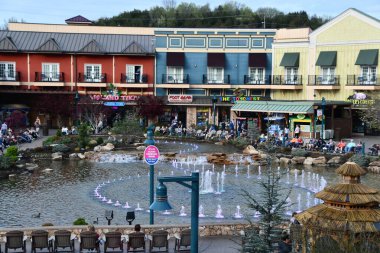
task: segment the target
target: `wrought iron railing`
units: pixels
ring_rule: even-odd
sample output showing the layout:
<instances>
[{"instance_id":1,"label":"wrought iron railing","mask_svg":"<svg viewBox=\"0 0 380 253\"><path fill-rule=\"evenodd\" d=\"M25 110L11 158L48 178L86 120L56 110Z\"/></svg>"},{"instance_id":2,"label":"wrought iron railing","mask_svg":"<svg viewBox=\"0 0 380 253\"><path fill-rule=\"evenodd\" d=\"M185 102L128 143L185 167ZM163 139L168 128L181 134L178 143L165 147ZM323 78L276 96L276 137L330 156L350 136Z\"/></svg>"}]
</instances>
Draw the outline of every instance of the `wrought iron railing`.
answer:
<instances>
[{"instance_id":1,"label":"wrought iron railing","mask_svg":"<svg viewBox=\"0 0 380 253\"><path fill-rule=\"evenodd\" d=\"M146 74L141 75L131 74L121 74L121 78L120 82L123 83L148 83L148 75Z\"/></svg>"},{"instance_id":2,"label":"wrought iron railing","mask_svg":"<svg viewBox=\"0 0 380 253\"><path fill-rule=\"evenodd\" d=\"M35 72L35 82L64 82L64 73L62 72Z\"/></svg>"},{"instance_id":3,"label":"wrought iron railing","mask_svg":"<svg viewBox=\"0 0 380 253\"><path fill-rule=\"evenodd\" d=\"M275 85L302 85L302 75L273 75L272 80L272 84Z\"/></svg>"},{"instance_id":4,"label":"wrought iron railing","mask_svg":"<svg viewBox=\"0 0 380 253\"><path fill-rule=\"evenodd\" d=\"M107 81L107 77L106 73L96 74L78 73L78 82L82 82L99 83L106 83Z\"/></svg>"},{"instance_id":5,"label":"wrought iron railing","mask_svg":"<svg viewBox=\"0 0 380 253\"><path fill-rule=\"evenodd\" d=\"M175 84L180 83L178 84L185 83L189 84L189 75L187 74L163 74L162 77L162 83L168 83Z\"/></svg>"},{"instance_id":6,"label":"wrought iron railing","mask_svg":"<svg viewBox=\"0 0 380 253\"><path fill-rule=\"evenodd\" d=\"M257 85L264 84L262 85L267 84L265 85L271 84L271 75L260 76L250 75L244 75L244 84L252 84Z\"/></svg>"},{"instance_id":7,"label":"wrought iron railing","mask_svg":"<svg viewBox=\"0 0 380 253\"><path fill-rule=\"evenodd\" d=\"M332 85L340 85L340 76L336 75L309 75L308 78L308 85L311 86L315 86Z\"/></svg>"},{"instance_id":8,"label":"wrought iron railing","mask_svg":"<svg viewBox=\"0 0 380 253\"><path fill-rule=\"evenodd\" d=\"M367 86L373 86L380 85L380 76L376 75L365 76L359 75L348 75L347 78L347 85L352 86L360 85Z\"/></svg>"},{"instance_id":9,"label":"wrought iron railing","mask_svg":"<svg viewBox=\"0 0 380 253\"><path fill-rule=\"evenodd\" d=\"M6 71L2 70L4 71L0 71L0 81L20 81L20 72L12 71Z\"/></svg>"},{"instance_id":10,"label":"wrought iron railing","mask_svg":"<svg viewBox=\"0 0 380 253\"><path fill-rule=\"evenodd\" d=\"M204 74L203 77L203 83L206 84L230 84L230 75L226 75L222 76L216 75Z\"/></svg>"}]
</instances>

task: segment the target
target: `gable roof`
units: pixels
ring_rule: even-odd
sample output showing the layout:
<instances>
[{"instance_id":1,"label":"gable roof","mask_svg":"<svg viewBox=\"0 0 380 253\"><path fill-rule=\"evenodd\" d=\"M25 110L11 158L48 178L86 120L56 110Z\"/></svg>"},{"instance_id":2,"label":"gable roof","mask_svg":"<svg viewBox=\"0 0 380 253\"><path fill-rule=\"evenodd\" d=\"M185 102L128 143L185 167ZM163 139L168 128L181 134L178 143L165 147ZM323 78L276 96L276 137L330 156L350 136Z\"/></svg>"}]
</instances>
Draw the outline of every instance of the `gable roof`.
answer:
<instances>
[{"instance_id":1,"label":"gable roof","mask_svg":"<svg viewBox=\"0 0 380 253\"><path fill-rule=\"evenodd\" d=\"M51 52L58 52L62 51L57 42L56 42L52 37L45 42L38 48L37 49L38 51Z\"/></svg>"},{"instance_id":2,"label":"gable roof","mask_svg":"<svg viewBox=\"0 0 380 253\"><path fill-rule=\"evenodd\" d=\"M65 21L67 24L74 23L86 23L91 24L92 22L92 21L80 15L73 17L65 20Z\"/></svg>"},{"instance_id":3,"label":"gable roof","mask_svg":"<svg viewBox=\"0 0 380 253\"><path fill-rule=\"evenodd\" d=\"M92 40L86 45L81 49L79 50L80 52L91 53L102 53L104 52L101 48L99 44L96 40L92 39L94 40Z\"/></svg>"},{"instance_id":4,"label":"gable roof","mask_svg":"<svg viewBox=\"0 0 380 253\"><path fill-rule=\"evenodd\" d=\"M133 53L131 54L142 53L142 54L146 53L146 51L140 44L135 42L134 40L133 42L126 47L122 52L125 53Z\"/></svg>"},{"instance_id":5,"label":"gable roof","mask_svg":"<svg viewBox=\"0 0 380 253\"><path fill-rule=\"evenodd\" d=\"M11 37L7 37L3 38L0 42L0 50L9 51L17 51L17 47L16 46L12 40Z\"/></svg>"}]
</instances>

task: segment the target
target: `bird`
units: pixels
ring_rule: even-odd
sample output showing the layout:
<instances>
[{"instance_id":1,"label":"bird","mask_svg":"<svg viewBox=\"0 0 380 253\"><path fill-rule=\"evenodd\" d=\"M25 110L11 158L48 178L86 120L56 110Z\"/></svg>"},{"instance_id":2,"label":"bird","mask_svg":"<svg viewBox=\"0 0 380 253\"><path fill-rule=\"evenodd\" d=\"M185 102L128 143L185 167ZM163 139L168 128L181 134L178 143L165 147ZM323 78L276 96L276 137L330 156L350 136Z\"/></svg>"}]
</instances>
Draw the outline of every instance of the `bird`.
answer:
<instances>
[{"instance_id":1,"label":"bird","mask_svg":"<svg viewBox=\"0 0 380 253\"><path fill-rule=\"evenodd\" d=\"M32 214L32 218L40 218L41 214L42 213L37 213L39 214Z\"/></svg>"}]
</instances>

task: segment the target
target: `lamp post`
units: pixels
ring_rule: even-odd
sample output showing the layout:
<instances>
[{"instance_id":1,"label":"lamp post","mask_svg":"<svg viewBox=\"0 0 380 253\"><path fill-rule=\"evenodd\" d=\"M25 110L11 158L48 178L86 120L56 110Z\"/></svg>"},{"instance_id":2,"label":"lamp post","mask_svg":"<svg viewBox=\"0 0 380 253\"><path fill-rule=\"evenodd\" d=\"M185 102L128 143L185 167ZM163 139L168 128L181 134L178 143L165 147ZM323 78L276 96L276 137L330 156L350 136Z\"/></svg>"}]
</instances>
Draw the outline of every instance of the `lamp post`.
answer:
<instances>
[{"instance_id":1,"label":"lamp post","mask_svg":"<svg viewBox=\"0 0 380 253\"><path fill-rule=\"evenodd\" d=\"M321 124L322 133L321 135L323 140L324 138L324 129L325 125L324 118L324 113L326 102L325 98L323 96L322 99L322 119Z\"/></svg>"},{"instance_id":2,"label":"lamp post","mask_svg":"<svg viewBox=\"0 0 380 253\"><path fill-rule=\"evenodd\" d=\"M150 171L149 173L150 177L150 206L153 202L154 200L154 165L149 165ZM155 143L154 139L153 138L153 126L149 126L147 132L147 138L144 143L146 145L154 145ZM151 208L150 213L150 223L151 225L154 224L154 212Z\"/></svg>"},{"instance_id":3,"label":"lamp post","mask_svg":"<svg viewBox=\"0 0 380 253\"><path fill-rule=\"evenodd\" d=\"M78 104L80 97L78 91L76 91L74 99L75 105L75 121L74 125L78 126Z\"/></svg>"},{"instance_id":4,"label":"lamp post","mask_svg":"<svg viewBox=\"0 0 380 253\"><path fill-rule=\"evenodd\" d=\"M213 104L213 123L216 131L216 105L217 99L215 95L214 95L212 100Z\"/></svg>"},{"instance_id":5,"label":"lamp post","mask_svg":"<svg viewBox=\"0 0 380 253\"><path fill-rule=\"evenodd\" d=\"M171 205L168 202L167 189L164 183L167 182L175 182L181 185L191 189L191 248L190 253L198 253L198 241L199 207L199 172L193 172L191 176L171 177L158 177L159 184L156 189L156 199L150 207L151 210L163 211L172 209ZM190 184L186 182L192 183Z\"/></svg>"}]
</instances>

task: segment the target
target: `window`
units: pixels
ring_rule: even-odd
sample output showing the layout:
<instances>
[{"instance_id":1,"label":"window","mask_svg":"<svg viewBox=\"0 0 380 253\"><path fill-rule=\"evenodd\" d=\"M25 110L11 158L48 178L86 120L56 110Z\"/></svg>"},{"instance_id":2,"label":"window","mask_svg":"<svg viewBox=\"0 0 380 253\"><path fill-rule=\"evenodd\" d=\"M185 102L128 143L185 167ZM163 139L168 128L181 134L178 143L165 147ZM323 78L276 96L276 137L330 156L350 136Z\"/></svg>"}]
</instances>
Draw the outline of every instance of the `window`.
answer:
<instances>
[{"instance_id":1,"label":"window","mask_svg":"<svg viewBox=\"0 0 380 253\"><path fill-rule=\"evenodd\" d=\"M101 66L100 64L92 65L86 64L85 67L85 81L88 82L100 82L102 81L101 70Z\"/></svg>"},{"instance_id":2,"label":"window","mask_svg":"<svg viewBox=\"0 0 380 253\"><path fill-rule=\"evenodd\" d=\"M126 82L129 83L142 83L143 81L142 75L143 71L142 72L143 68L141 65L126 65Z\"/></svg>"},{"instance_id":3,"label":"window","mask_svg":"<svg viewBox=\"0 0 380 253\"><path fill-rule=\"evenodd\" d=\"M265 82L264 72L264 68L255 68L251 67L250 69L249 67L249 78L248 83L251 84L264 84Z\"/></svg>"},{"instance_id":4,"label":"window","mask_svg":"<svg viewBox=\"0 0 380 253\"><path fill-rule=\"evenodd\" d=\"M59 75L59 64L57 63L43 63L42 66L41 81L58 81L60 80Z\"/></svg>"},{"instance_id":5,"label":"window","mask_svg":"<svg viewBox=\"0 0 380 253\"><path fill-rule=\"evenodd\" d=\"M224 68L218 67L208 67L207 78L207 83L224 83Z\"/></svg>"},{"instance_id":6,"label":"window","mask_svg":"<svg viewBox=\"0 0 380 253\"><path fill-rule=\"evenodd\" d=\"M320 84L332 84L336 83L335 68L336 67L321 67L321 74L318 78L317 83Z\"/></svg>"},{"instance_id":7,"label":"window","mask_svg":"<svg viewBox=\"0 0 380 253\"><path fill-rule=\"evenodd\" d=\"M0 80L16 80L15 69L15 63L4 62L0 62Z\"/></svg>"},{"instance_id":8,"label":"window","mask_svg":"<svg viewBox=\"0 0 380 253\"><path fill-rule=\"evenodd\" d=\"M285 67L285 83L288 84L297 84L299 83L298 76L298 68L291 67L287 67L286 69Z\"/></svg>"},{"instance_id":9,"label":"window","mask_svg":"<svg viewBox=\"0 0 380 253\"><path fill-rule=\"evenodd\" d=\"M167 83L184 83L183 72L183 67L173 66L168 66L167 69Z\"/></svg>"},{"instance_id":10,"label":"window","mask_svg":"<svg viewBox=\"0 0 380 253\"><path fill-rule=\"evenodd\" d=\"M178 95L182 94L182 89L168 89L168 95Z\"/></svg>"},{"instance_id":11,"label":"window","mask_svg":"<svg viewBox=\"0 0 380 253\"><path fill-rule=\"evenodd\" d=\"M376 70L376 66L361 66L361 77L359 81L364 84L376 84L377 79Z\"/></svg>"}]
</instances>

